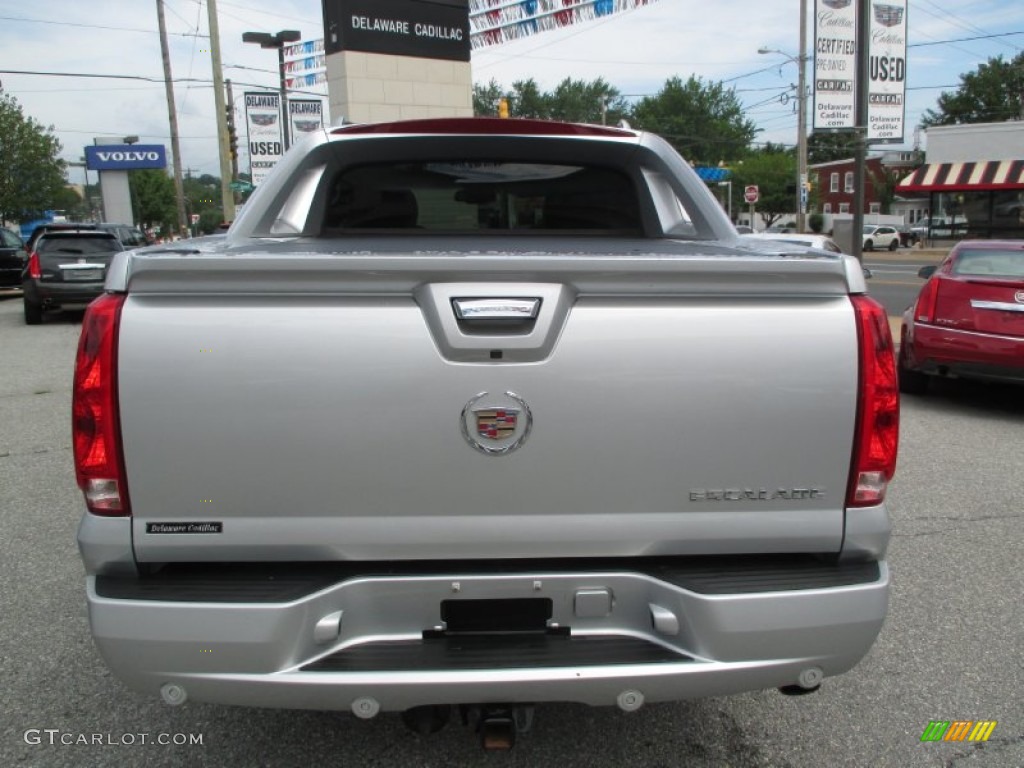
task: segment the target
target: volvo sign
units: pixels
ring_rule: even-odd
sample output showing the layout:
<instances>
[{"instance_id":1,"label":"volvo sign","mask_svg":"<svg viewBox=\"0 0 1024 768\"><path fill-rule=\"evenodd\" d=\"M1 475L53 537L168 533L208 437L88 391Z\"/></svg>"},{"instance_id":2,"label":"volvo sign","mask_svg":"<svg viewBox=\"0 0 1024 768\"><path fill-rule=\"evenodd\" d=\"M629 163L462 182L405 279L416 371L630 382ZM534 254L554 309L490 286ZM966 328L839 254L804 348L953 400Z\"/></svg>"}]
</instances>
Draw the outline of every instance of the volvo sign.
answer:
<instances>
[{"instance_id":1,"label":"volvo sign","mask_svg":"<svg viewBox=\"0 0 1024 768\"><path fill-rule=\"evenodd\" d=\"M86 165L89 170L108 171L122 171L146 169L162 169L167 167L166 148L162 145L121 144L85 146Z\"/></svg>"}]
</instances>

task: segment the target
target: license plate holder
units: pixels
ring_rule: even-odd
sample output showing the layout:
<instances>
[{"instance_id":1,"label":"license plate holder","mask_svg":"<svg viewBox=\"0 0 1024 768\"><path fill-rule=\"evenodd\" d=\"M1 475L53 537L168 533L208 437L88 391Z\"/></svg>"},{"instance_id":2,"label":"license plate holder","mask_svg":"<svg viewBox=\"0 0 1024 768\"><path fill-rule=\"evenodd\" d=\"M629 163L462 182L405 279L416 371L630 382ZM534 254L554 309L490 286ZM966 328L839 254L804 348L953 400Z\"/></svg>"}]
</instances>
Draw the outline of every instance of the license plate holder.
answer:
<instances>
[{"instance_id":1,"label":"license plate holder","mask_svg":"<svg viewBox=\"0 0 1024 768\"><path fill-rule=\"evenodd\" d=\"M103 280L104 267L88 267L84 268L80 267L69 268L65 267L63 270L63 276L65 281L71 281L80 282L89 281L94 282Z\"/></svg>"}]
</instances>

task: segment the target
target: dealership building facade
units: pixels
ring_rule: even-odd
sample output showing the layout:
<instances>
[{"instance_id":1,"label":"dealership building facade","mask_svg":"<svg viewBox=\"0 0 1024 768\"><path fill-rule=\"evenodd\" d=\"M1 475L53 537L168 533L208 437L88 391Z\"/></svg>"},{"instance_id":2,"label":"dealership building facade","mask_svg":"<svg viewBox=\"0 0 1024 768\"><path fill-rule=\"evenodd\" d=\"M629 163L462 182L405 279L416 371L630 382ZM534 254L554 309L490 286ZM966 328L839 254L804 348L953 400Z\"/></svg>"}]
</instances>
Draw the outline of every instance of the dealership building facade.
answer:
<instances>
[{"instance_id":1,"label":"dealership building facade","mask_svg":"<svg viewBox=\"0 0 1024 768\"><path fill-rule=\"evenodd\" d=\"M941 222L944 231L950 231L953 237L1024 238L1024 120L998 123L934 126L927 130L927 147L924 165L902 179L897 186L897 195L904 198L927 197L931 222Z\"/></svg>"}]
</instances>

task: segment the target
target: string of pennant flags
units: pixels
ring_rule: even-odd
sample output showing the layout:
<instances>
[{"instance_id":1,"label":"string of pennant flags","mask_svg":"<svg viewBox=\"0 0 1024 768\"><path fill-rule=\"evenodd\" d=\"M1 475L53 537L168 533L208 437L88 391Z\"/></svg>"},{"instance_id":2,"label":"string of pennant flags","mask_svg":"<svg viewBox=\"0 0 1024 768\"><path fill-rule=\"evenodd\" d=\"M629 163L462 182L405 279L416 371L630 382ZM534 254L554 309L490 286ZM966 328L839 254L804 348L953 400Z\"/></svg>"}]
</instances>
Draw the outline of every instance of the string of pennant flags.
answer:
<instances>
[{"instance_id":1,"label":"string of pennant flags","mask_svg":"<svg viewBox=\"0 0 1024 768\"><path fill-rule=\"evenodd\" d=\"M469 13L471 46L476 49L520 39L534 34L588 21L653 3L657 0L470 0Z\"/></svg>"}]
</instances>

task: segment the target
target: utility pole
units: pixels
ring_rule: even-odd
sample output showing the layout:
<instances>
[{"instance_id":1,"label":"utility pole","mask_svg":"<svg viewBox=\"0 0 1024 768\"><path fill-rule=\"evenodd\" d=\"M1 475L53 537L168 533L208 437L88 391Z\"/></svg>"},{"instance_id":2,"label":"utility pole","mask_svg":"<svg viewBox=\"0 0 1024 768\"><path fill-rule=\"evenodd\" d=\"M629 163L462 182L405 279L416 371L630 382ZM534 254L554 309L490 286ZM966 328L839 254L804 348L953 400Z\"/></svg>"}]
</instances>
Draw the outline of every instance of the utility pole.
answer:
<instances>
[{"instance_id":1,"label":"utility pole","mask_svg":"<svg viewBox=\"0 0 1024 768\"><path fill-rule=\"evenodd\" d=\"M161 49L165 82L165 87L168 109L173 160L173 176L175 191L178 225L175 235L180 236L188 223L185 209L180 146L176 110L163 4L163 0L156 0Z\"/></svg>"},{"instance_id":2,"label":"utility pole","mask_svg":"<svg viewBox=\"0 0 1024 768\"><path fill-rule=\"evenodd\" d=\"M230 186L232 178L229 145L222 64L220 52L219 33L216 6L216 0L207 0L215 105L220 165L222 207L224 220L231 223L235 217L234 194Z\"/></svg>"},{"instance_id":3,"label":"utility pole","mask_svg":"<svg viewBox=\"0 0 1024 768\"><path fill-rule=\"evenodd\" d=\"M855 98L855 127L856 143L854 177L853 238L853 255L862 260L863 252L863 237L866 170L867 140L870 84L869 55L869 35L871 15L871 3L866 0L861 0L858 6L857 21L857 49L856 53L857 87Z\"/></svg>"},{"instance_id":4,"label":"utility pole","mask_svg":"<svg viewBox=\"0 0 1024 768\"><path fill-rule=\"evenodd\" d=\"M808 180L808 167L807 106L807 90L806 77L807 53L807 0L800 0L799 54L797 58L798 70L798 143L797 149L798 181L798 190L797 233L806 233L806 215L809 197Z\"/></svg>"},{"instance_id":5,"label":"utility pole","mask_svg":"<svg viewBox=\"0 0 1024 768\"><path fill-rule=\"evenodd\" d=\"M235 120L235 109L231 79L225 80L227 100L226 114L228 133L229 147L231 159L231 175L233 180L237 179L238 175L237 131Z\"/></svg>"}]
</instances>

